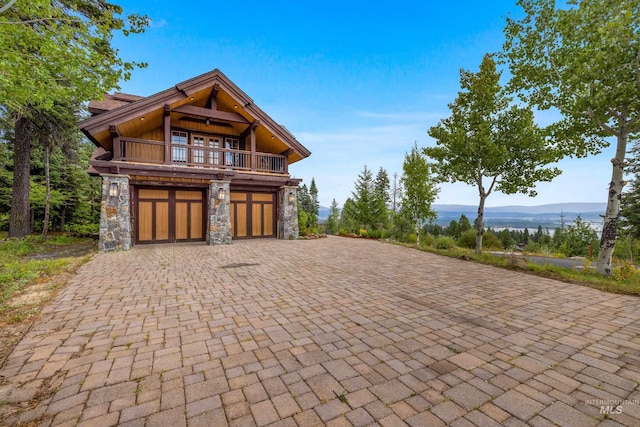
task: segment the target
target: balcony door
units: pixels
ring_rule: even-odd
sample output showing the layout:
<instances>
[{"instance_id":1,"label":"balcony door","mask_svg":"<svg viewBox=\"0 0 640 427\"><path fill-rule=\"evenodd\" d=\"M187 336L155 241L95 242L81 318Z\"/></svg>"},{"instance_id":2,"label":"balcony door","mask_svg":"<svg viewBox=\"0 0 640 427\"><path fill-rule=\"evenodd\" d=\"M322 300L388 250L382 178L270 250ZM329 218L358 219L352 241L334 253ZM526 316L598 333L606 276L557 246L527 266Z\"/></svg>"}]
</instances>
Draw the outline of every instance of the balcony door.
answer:
<instances>
[{"instance_id":1,"label":"balcony door","mask_svg":"<svg viewBox=\"0 0 640 427\"><path fill-rule=\"evenodd\" d=\"M216 166L220 164L220 154L219 150L221 146L222 139L220 137L212 136L207 136L194 134L192 137L192 162L196 165ZM198 147L206 147L204 148L196 148Z\"/></svg>"}]
</instances>

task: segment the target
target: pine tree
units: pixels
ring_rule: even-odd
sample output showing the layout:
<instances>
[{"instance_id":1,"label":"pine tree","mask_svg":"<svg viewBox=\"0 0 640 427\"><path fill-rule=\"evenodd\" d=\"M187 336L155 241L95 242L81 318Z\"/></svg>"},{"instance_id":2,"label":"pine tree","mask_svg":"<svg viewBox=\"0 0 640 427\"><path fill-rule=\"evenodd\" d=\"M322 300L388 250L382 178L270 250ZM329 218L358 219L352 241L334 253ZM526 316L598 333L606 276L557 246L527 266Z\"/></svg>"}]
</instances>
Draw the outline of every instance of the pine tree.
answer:
<instances>
[{"instance_id":1,"label":"pine tree","mask_svg":"<svg viewBox=\"0 0 640 427\"><path fill-rule=\"evenodd\" d=\"M319 213L319 209L318 190L314 178L312 178L309 190L310 202L310 210L308 211L310 223L310 226L313 228L317 226L318 217Z\"/></svg>"},{"instance_id":2,"label":"pine tree","mask_svg":"<svg viewBox=\"0 0 640 427\"><path fill-rule=\"evenodd\" d=\"M382 229L386 228L389 222L389 215L388 208L390 201L390 183L387 171L381 167L378 172L374 181L375 195L372 208L375 218L375 225L377 229Z\"/></svg>"},{"instance_id":3,"label":"pine tree","mask_svg":"<svg viewBox=\"0 0 640 427\"><path fill-rule=\"evenodd\" d=\"M327 220L326 225L327 230L332 234L338 233L339 229L340 213L337 202L334 197L332 201L330 208L329 213Z\"/></svg>"},{"instance_id":4,"label":"pine tree","mask_svg":"<svg viewBox=\"0 0 640 427\"><path fill-rule=\"evenodd\" d=\"M366 230L371 230L375 229L376 222L378 218L376 210L376 195L375 186L371 170L365 165L356 182L354 191L352 192L354 208L353 218L359 227Z\"/></svg>"}]
</instances>

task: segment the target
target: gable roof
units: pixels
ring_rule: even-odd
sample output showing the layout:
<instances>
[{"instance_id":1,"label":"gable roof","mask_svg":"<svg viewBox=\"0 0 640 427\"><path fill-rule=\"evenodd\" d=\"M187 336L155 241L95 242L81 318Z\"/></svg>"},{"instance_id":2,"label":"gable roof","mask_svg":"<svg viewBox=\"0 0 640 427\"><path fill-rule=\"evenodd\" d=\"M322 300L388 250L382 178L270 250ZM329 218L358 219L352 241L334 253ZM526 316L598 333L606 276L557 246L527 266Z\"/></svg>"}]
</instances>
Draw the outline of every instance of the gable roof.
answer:
<instances>
[{"instance_id":1,"label":"gable roof","mask_svg":"<svg viewBox=\"0 0 640 427\"><path fill-rule=\"evenodd\" d=\"M208 97L212 90L221 95L220 107L230 111L225 114L244 117L243 123L259 123L260 128L271 134L270 138L279 140L300 159L307 157L311 154L285 127L278 124L253 102L251 98L230 80L218 69L209 72L177 84L173 87L147 97L118 93L106 97L101 101L92 101L89 105L89 109L95 115L80 122L78 126L95 145L110 149L110 132L121 126L125 127L133 121L143 119L147 116L161 118L166 108L178 112L188 109L194 110L201 107L191 107L196 103Z\"/></svg>"}]
</instances>

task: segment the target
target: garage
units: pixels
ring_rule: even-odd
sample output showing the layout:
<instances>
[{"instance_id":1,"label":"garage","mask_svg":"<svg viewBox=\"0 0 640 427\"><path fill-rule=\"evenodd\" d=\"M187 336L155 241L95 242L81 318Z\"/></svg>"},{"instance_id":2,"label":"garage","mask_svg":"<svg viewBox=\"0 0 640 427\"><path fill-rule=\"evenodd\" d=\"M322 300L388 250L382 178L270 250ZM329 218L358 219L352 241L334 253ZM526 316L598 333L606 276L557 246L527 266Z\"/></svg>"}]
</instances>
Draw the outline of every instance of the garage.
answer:
<instances>
[{"instance_id":1,"label":"garage","mask_svg":"<svg viewBox=\"0 0 640 427\"><path fill-rule=\"evenodd\" d=\"M137 188L135 192L136 218L136 231L137 243L167 243L205 240L205 211L206 207L205 198L206 192L201 189L152 188Z\"/></svg>"},{"instance_id":2,"label":"garage","mask_svg":"<svg viewBox=\"0 0 640 427\"><path fill-rule=\"evenodd\" d=\"M231 191L230 196L230 211L233 239L264 238L276 238L276 194L272 192L263 192Z\"/></svg>"}]
</instances>

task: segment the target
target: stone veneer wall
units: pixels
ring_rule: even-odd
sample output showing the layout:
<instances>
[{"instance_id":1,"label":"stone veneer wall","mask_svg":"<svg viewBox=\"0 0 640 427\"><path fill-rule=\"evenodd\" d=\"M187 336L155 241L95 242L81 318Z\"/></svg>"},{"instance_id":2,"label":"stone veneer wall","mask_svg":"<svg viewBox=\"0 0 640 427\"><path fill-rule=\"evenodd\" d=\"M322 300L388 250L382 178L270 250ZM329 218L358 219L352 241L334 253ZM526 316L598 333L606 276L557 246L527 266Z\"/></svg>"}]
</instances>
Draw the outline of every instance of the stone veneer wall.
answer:
<instances>
[{"instance_id":1,"label":"stone veneer wall","mask_svg":"<svg viewBox=\"0 0 640 427\"><path fill-rule=\"evenodd\" d=\"M131 230L130 207L129 180L129 176L122 175L102 174L102 188L101 213L98 248L100 252L107 252L121 250L129 250L131 247ZM118 196L109 196L109 191L112 181L118 184Z\"/></svg>"},{"instance_id":2,"label":"stone veneer wall","mask_svg":"<svg viewBox=\"0 0 640 427\"><path fill-rule=\"evenodd\" d=\"M278 238L286 240L297 240L299 236L298 216L297 207L297 186L283 186L278 193L279 214L278 223L279 227L278 234ZM293 194L294 198L293 202L289 202L289 194Z\"/></svg>"},{"instance_id":3,"label":"stone veneer wall","mask_svg":"<svg viewBox=\"0 0 640 427\"><path fill-rule=\"evenodd\" d=\"M209 190L209 210L208 233L208 237L207 241L209 245L213 245L230 244L232 240L232 233L230 211L230 183L227 181L210 181ZM224 189L225 195L225 200L218 200L218 193L220 188Z\"/></svg>"}]
</instances>

